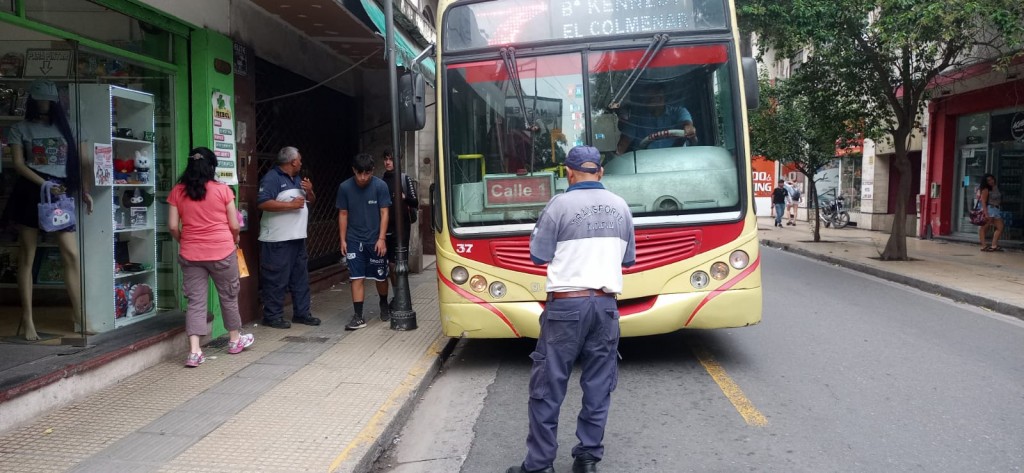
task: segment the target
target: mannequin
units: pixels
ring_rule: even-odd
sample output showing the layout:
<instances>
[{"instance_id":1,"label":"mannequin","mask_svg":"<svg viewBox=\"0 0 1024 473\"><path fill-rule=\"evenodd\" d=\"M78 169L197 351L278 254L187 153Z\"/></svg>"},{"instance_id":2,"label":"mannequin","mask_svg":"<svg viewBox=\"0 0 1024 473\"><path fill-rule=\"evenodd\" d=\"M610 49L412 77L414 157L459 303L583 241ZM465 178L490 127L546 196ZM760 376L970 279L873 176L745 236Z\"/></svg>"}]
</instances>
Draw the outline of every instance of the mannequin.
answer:
<instances>
[{"instance_id":1,"label":"mannequin","mask_svg":"<svg viewBox=\"0 0 1024 473\"><path fill-rule=\"evenodd\" d=\"M76 205L85 205L86 213L92 213L92 200L82 178L82 154L75 143L67 117L59 101L57 89L53 82L38 79L30 85L25 120L11 127L9 141L12 151L14 168L18 176L12 192L19 203L12 197L10 205L18 205L12 213L11 219L19 226L19 240L20 246L17 278L22 309L22 324L25 328L25 340L39 340L33 321L32 300L33 285L32 268L37 248L39 231L37 207L41 185L46 181L57 183L52 190L53 194L65 193L76 198ZM81 305L80 262L76 226L53 234L60 249L65 284L72 306L71 321L76 325L80 323Z\"/></svg>"}]
</instances>

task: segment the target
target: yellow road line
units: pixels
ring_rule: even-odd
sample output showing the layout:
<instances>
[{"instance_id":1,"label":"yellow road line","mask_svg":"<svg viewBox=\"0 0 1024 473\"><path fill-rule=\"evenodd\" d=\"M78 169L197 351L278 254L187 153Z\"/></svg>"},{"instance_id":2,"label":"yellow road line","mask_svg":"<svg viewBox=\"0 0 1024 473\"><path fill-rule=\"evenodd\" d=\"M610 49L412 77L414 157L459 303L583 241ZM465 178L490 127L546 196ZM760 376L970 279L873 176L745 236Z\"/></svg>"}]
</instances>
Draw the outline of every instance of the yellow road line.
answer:
<instances>
[{"instance_id":1,"label":"yellow road line","mask_svg":"<svg viewBox=\"0 0 1024 473\"><path fill-rule=\"evenodd\" d=\"M346 461L352 452L358 447L375 442L384 430L387 418L394 414L393 410L399 405L399 401L409 395L419 381L437 358L447 342L447 337L439 337L409 372L406 378L388 397L379 409L369 420L365 426L337 457L331 463L328 472L334 472Z\"/></svg>"},{"instance_id":2,"label":"yellow road line","mask_svg":"<svg viewBox=\"0 0 1024 473\"><path fill-rule=\"evenodd\" d=\"M691 350L701 363L736 409L744 419L748 425L760 427L766 426L768 422L766 418L752 403L745 395L738 385L730 378L722 366L713 358L708 350L702 344L696 343L691 345Z\"/></svg>"}]
</instances>

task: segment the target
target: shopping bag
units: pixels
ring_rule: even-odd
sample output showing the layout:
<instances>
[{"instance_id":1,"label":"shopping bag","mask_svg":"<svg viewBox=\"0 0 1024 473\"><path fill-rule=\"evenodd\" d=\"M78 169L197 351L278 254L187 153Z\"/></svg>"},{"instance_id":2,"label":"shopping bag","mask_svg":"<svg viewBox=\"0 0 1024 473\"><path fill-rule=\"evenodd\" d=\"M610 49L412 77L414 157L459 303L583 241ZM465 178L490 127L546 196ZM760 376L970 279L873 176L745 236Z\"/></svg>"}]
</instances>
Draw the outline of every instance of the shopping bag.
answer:
<instances>
[{"instance_id":1,"label":"shopping bag","mask_svg":"<svg viewBox=\"0 0 1024 473\"><path fill-rule=\"evenodd\" d=\"M987 221L984 215L980 204L973 209L969 213L969 218L972 224L979 226L984 225Z\"/></svg>"},{"instance_id":2,"label":"shopping bag","mask_svg":"<svg viewBox=\"0 0 1024 473\"><path fill-rule=\"evenodd\" d=\"M64 193L60 194L55 201L51 189L56 184L46 180L40 188L40 202L38 205L38 218L39 228L45 232L53 232L63 230L76 224L76 216L74 199L69 197Z\"/></svg>"},{"instance_id":3,"label":"shopping bag","mask_svg":"<svg viewBox=\"0 0 1024 473\"><path fill-rule=\"evenodd\" d=\"M236 254L238 263L239 273L239 278L245 278L249 276L249 271L245 259L243 250L240 248L236 248Z\"/></svg>"}]
</instances>

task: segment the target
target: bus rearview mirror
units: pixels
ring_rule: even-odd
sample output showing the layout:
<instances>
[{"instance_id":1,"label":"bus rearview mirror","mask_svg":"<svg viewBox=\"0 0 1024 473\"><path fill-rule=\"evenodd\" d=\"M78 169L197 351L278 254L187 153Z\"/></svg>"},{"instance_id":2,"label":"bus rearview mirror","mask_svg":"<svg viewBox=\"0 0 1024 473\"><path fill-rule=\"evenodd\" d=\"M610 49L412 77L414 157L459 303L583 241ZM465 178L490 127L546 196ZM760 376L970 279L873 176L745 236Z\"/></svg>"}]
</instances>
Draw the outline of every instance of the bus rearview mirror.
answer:
<instances>
[{"instance_id":1,"label":"bus rearview mirror","mask_svg":"<svg viewBox=\"0 0 1024 473\"><path fill-rule=\"evenodd\" d=\"M744 84L744 88L747 110L753 110L759 108L759 88L757 64L756 60L751 57L743 57L741 62L743 71Z\"/></svg>"},{"instance_id":2,"label":"bus rearview mirror","mask_svg":"<svg viewBox=\"0 0 1024 473\"><path fill-rule=\"evenodd\" d=\"M425 84L422 75L414 72L406 72L399 79L398 90L399 88L399 126L402 131L417 131L423 129L425 125Z\"/></svg>"}]
</instances>

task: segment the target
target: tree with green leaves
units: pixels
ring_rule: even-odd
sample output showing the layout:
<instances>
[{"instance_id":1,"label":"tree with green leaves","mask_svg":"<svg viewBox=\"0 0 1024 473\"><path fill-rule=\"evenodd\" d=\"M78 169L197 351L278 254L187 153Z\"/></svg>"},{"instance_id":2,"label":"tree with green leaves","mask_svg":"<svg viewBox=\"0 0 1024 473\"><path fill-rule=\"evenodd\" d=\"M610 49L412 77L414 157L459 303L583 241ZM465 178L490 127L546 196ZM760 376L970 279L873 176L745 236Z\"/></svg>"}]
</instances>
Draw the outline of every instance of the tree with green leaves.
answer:
<instances>
[{"instance_id":1,"label":"tree with green leaves","mask_svg":"<svg viewBox=\"0 0 1024 473\"><path fill-rule=\"evenodd\" d=\"M805 93L803 85L797 80L780 81L774 84L766 80L760 80L761 106L750 114L749 123L752 153L785 164L791 164L806 177L808 202L808 210L814 209L813 238L815 242L820 241L820 209L814 177L820 169L835 159L837 148L842 149L853 141L855 128L847 124L859 122L860 118L855 109L835 106L826 93Z\"/></svg>"},{"instance_id":2,"label":"tree with green leaves","mask_svg":"<svg viewBox=\"0 0 1024 473\"><path fill-rule=\"evenodd\" d=\"M929 91L938 77L984 61L1008 64L1024 45L1024 3L1019 0L964 0L958 1L906 0L736 0L742 29L758 34L760 48L771 48L788 57L803 49L810 50L811 60L796 73L806 91L830 95L838 107L855 107L866 118L860 124L865 137L892 140L894 151L893 164L900 174L894 220L889 240L881 256L883 260L908 260L906 241L907 202L911 194L911 166L907 153L910 138L928 98Z\"/></svg>"}]
</instances>

